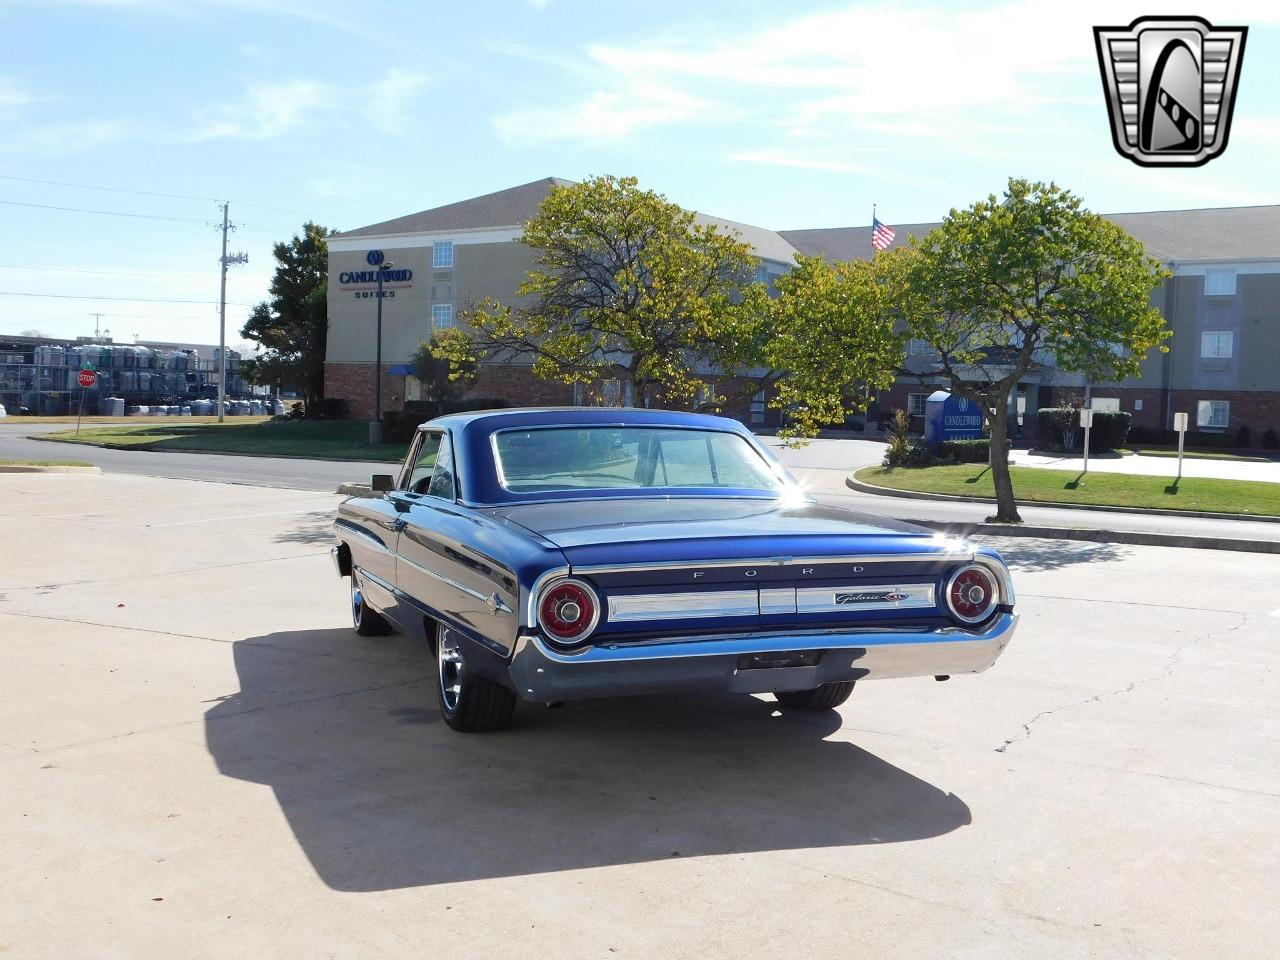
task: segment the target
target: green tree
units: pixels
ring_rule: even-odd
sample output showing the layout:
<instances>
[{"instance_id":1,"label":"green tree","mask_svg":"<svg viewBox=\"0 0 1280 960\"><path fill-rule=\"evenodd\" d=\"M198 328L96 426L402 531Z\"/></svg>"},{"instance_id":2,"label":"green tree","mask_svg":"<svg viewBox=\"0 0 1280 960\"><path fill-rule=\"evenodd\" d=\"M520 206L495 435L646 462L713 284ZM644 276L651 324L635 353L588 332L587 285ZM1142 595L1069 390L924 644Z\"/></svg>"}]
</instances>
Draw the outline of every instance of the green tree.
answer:
<instances>
[{"instance_id":1,"label":"green tree","mask_svg":"<svg viewBox=\"0 0 1280 960\"><path fill-rule=\"evenodd\" d=\"M414 373L423 386L427 399L440 402L456 400L475 382L478 365L470 358L461 358L456 365L436 354L436 341L441 334L436 332L431 339L421 341L411 360Z\"/></svg>"},{"instance_id":2,"label":"green tree","mask_svg":"<svg viewBox=\"0 0 1280 960\"><path fill-rule=\"evenodd\" d=\"M1160 313L1151 303L1151 294L1170 274L1119 226L1085 209L1080 199L1056 185L1011 178L1003 197L992 195L964 210L953 210L939 227L903 249L875 260L892 315L911 336L927 343L932 353L912 358L910 375L944 379L952 392L976 402L985 410L990 428L992 475L998 501L996 522L1020 522L1006 455L1010 404L1019 382L1032 372L1047 366L1084 375L1095 382L1139 376L1141 360L1170 334Z\"/></svg>"},{"instance_id":3,"label":"green tree","mask_svg":"<svg viewBox=\"0 0 1280 960\"><path fill-rule=\"evenodd\" d=\"M738 355L739 364L782 370L771 405L784 410L789 421L780 434L791 437L812 437L824 426L842 423L847 414L865 409L876 390L890 387L903 352L902 337L895 335L884 286L878 280L874 264L864 261L830 263L820 257L797 256L796 268L776 281L777 297L762 300L755 293L745 302L755 310L758 358Z\"/></svg>"},{"instance_id":4,"label":"green tree","mask_svg":"<svg viewBox=\"0 0 1280 960\"><path fill-rule=\"evenodd\" d=\"M732 348L741 318L740 299L754 272L755 260L747 245L651 191L640 190L636 179L604 176L552 190L520 239L533 251L534 265L517 291L523 303L517 309L489 298L459 313L472 332L456 328L439 334L432 352L451 363L456 375L470 362L531 358L535 375L567 383L592 384L615 370L631 383L635 405L690 403L705 383L697 371L722 366L724 354Z\"/></svg>"},{"instance_id":5,"label":"green tree","mask_svg":"<svg viewBox=\"0 0 1280 960\"><path fill-rule=\"evenodd\" d=\"M307 221L300 235L274 245L273 252L277 265L270 287L271 300L256 305L241 330L241 336L262 346L259 356L242 363L242 376L255 384L274 384L281 388L301 391L309 407L323 395L324 365L327 337L327 238L333 231Z\"/></svg>"}]
</instances>

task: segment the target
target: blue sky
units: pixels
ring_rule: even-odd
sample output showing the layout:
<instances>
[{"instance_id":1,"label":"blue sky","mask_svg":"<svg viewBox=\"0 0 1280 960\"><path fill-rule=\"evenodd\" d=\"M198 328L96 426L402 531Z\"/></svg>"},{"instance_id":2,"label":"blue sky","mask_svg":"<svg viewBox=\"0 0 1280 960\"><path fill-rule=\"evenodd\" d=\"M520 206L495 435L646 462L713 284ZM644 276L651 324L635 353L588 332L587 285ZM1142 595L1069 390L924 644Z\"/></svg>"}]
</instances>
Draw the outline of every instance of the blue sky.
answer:
<instances>
[{"instance_id":1,"label":"blue sky","mask_svg":"<svg viewBox=\"0 0 1280 960\"><path fill-rule=\"evenodd\" d=\"M217 198L232 200L233 249L249 252L250 265L231 268L229 342L270 277L270 246L309 219L343 230L551 175L575 179L595 173L632 174L679 203L723 217L778 229L866 224L874 202L888 224L934 220L1000 187L1009 175L1058 180L1102 212L1280 202L1280 4L1225 3L1191 11L1095 2L990 4L687 2L332 3L325 0L0 0L0 274L0 334L32 328L63 337L92 332L95 311L116 338L216 342ZM1142 170L1112 150L1090 27L1180 11L1250 28L1229 149L1205 168ZM181 195L168 197L36 183L32 180ZM132 217L47 209L50 205L148 216Z\"/></svg>"}]
</instances>

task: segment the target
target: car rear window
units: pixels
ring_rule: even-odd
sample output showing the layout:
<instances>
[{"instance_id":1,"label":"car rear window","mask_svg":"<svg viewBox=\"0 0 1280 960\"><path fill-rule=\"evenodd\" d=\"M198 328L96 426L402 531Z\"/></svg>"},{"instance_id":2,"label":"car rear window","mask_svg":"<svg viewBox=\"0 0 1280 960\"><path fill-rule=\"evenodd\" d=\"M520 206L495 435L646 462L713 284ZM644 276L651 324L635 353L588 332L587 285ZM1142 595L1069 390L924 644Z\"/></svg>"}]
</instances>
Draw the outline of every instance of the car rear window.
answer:
<instances>
[{"instance_id":1,"label":"car rear window","mask_svg":"<svg viewBox=\"0 0 1280 960\"><path fill-rule=\"evenodd\" d=\"M734 433L708 430L610 426L606 427L570 427L498 431L493 438L500 478L505 488L514 493L532 493L589 489L628 489L717 488L782 493L786 488L785 482L750 443Z\"/></svg>"}]
</instances>

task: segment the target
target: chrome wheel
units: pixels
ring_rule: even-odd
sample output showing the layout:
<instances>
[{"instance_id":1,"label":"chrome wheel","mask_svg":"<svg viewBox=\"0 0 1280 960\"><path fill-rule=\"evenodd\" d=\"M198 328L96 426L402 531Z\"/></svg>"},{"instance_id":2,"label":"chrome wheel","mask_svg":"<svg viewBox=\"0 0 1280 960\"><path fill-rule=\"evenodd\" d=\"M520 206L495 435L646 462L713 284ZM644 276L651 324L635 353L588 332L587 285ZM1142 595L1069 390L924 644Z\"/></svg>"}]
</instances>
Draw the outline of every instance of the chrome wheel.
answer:
<instances>
[{"instance_id":1,"label":"chrome wheel","mask_svg":"<svg viewBox=\"0 0 1280 960\"><path fill-rule=\"evenodd\" d=\"M353 572L350 580L352 620L356 629L361 628L364 612L364 599L356 578Z\"/></svg>"},{"instance_id":2,"label":"chrome wheel","mask_svg":"<svg viewBox=\"0 0 1280 960\"><path fill-rule=\"evenodd\" d=\"M465 664L457 638L451 630L442 629L437 643L438 667L441 701L446 711L453 713L457 711L462 691L465 669Z\"/></svg>"}]
</instances>

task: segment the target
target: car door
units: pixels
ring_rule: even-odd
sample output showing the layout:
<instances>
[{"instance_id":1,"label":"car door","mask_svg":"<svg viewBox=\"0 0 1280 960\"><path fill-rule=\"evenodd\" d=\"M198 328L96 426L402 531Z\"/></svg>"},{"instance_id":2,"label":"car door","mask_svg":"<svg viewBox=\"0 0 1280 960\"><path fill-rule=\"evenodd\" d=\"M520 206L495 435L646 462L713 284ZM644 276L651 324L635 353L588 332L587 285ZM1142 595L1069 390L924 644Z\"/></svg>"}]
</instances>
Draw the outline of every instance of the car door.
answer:
<instances>
[{"instance_id":1,"label":"car door","mask_svg":"<svg viewBox=\"0 0 1280 960\"><path fill-rule=\"evenodd\" d=\"M434 448L433 468L429 478L416 472L404 497L407 507L407 522L400 536L397 572L399 587L430 615L464 627L478 639L488 640L496 650L509 647L507 633L514 628L514 610L519 591L514 573L506 564L484 552L476 540L481 526L467 508L458 504L457 474L451 437L442 431L424 441L424 450Z\"/></svg>"}]
</instances>

